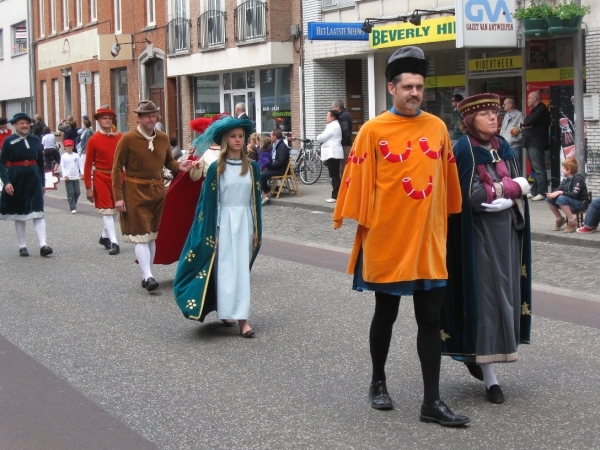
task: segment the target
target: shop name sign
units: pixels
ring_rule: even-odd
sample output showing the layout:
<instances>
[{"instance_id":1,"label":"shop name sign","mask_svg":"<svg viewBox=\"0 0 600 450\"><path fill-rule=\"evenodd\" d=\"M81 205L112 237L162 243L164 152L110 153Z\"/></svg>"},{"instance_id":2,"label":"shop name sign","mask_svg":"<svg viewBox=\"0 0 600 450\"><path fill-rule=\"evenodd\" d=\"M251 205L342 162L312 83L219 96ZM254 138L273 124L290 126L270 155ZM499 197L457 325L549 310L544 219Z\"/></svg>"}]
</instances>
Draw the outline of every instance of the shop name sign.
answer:
<instances>
[{"instance_id":1,"label":"shop name sign","mask_svg":"<svg viewBox=\"0 0 600 450\"><path fill-rule=\"evenodd\" d=\"M362 40L366 41L369 39L369 35L362 30L362 23L325 22L308 22L308 40Z\"/></svg>"},{"instance_id":2,"label":"shop name sign","mask_svg":"<svg viewBox=\"0 0 600 450\"><path fill-rule=\"evenodd\" d=\"M415 26L410 23L404 23L373 28L370 37L370 44L371 48L380 48L397 47L409 45L455 40L456 36L455 31L455 17L442 17L437 19L423 20L420 26Z\"/></svg>"},{"instance_id":3,"label":"shop name sign","mask_svg":"<svg viewBox=\"0 0 600 450\"><path fill-rule=\"evenodd\" d=\"M517 47L517 26L511 12L516 9L516 0L456 0L456 40L458 48L465 47Z\"/></svg>"},{"instance_id":4,"label":"shop name sign","mask_svg":"<svg viewBox=\"0 0 600 450\"><path fill-rule=\"evenodd\" d=\"M522 56L508 56L506 57L481 58L469 60L468 65L469 71L477 71L500 70L505 70L520 69L522 66Z\"/></svg>"}]
</instances>

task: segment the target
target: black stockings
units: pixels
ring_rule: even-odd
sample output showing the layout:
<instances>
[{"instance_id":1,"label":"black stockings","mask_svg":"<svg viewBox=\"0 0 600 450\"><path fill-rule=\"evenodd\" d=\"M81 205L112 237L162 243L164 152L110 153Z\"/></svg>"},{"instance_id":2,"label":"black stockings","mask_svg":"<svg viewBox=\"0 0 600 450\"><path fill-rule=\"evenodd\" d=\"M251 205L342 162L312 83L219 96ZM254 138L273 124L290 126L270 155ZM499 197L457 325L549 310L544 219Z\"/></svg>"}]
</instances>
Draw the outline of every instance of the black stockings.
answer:
<instances>
[{"instance_id":1,"label":"black stockings","mask_svg":"<svg viewBox=\"0 0 600 450\"><path fill-rule=\"evenodd\" d=\"M429 290L421 290L415 291L413 296L416 321L418 326L417 341L417 350L421 365L424 385L424 403L428 405L439 399L439 378L441 359L440 315L443 301L443 288L436 288ZM383 293L375 292L376 303L374 316L371 325L369 338L370 342L370 349L373 367L373 381L386 381L385 366L391 340L393 325L397 317L401 297Z\"/></svg>"}]
</instances>

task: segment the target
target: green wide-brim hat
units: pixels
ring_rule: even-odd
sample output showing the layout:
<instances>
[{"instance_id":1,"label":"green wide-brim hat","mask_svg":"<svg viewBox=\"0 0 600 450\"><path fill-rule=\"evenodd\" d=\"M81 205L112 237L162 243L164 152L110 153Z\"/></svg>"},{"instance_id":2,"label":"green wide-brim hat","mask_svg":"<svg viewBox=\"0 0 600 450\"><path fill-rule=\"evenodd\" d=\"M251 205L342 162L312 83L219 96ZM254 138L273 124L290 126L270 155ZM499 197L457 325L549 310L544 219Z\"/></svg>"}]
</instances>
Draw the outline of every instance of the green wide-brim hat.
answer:
<instances>
[{"instance_id":1,"label":"green wide-brim hat","mask_svg":"<svg viewBox=\"0 0 600 450\"><path fill-rule=\"evenodd\" d=\"M243 128L247 140L253 129L253 123L248 119L238 119L227 116L216 121L208 127L204 133L195 141L195 149L204 149L209 147L213 142L220 145L223 137L228 131L238 128Z\"/></svg>"}]
</instances>

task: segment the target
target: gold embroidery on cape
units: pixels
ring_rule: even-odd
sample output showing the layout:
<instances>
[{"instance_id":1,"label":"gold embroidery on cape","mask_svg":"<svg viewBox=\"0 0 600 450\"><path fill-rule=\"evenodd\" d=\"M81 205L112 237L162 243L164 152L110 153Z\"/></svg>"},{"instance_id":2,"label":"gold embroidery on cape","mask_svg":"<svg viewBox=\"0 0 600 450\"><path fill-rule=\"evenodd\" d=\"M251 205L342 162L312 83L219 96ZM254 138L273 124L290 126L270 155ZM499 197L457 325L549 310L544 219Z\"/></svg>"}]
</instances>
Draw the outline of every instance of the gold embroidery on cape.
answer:
<instances>
[{"instance_id":1,"label":"gold embroidery on cape","mask_svg":"<svg viewBox=\"0 0 600 450\"><path fill-rule=\"evenodd\" d=\"M524 263L521 267L521 276L525 278L527 278L527 269L525 264Z\"/></svg>"},{"instance_id":2,"label":"gold embroidery on cape","mask_svg":"<svg viewBox=\"0 0 600 450\"><path fill-rule=\"evenodd\" d=\"M451 338L451 336L442 329L441 332L441 340L444 341L445 341Z\"/></svg>"},{"instance_id":3,"label":"gold embroidery on cape","mask_svg":"<svg viewBox=\"0 0 600 450\"><path fill-rule=\"evenodd\" d=\"M198 216L198 219L199 221L203 221L203 212L202 210Z\"/></svg>"},{"instance_id":4,"label":"gold embroidery on cape","mask_svg":"<svg viewBox=\"0 0 600 450\"><path fill-rule=\"evenodd\" d=\"M201 270L196 276L196 278L200 279L204 279L206 277L207 273L207 271L205 270Z\"/></svg>"},{"instance_id":5,"label":"gold embroidery on cape","mask_svg":"<svg viewBox=\"0 0 600 450\"><path fill-rule=\"evenodd\" d=\"M195 300L196 299L191 299L187 301L186 306L187 308L191 310L195 308L196 308L197 304Z\"/></svg>"},{"instance_id":6,"label":"gold embroidery on cape","mask_svg":"<svg viewBox=\"0 0 600 450\"><path fill-rule=\"evenodd\" d=\"M521 311L522 315L527 315L531 316L531 309L530 311L529 306L527 303L523 303L521 307Z\"/></svg>"},{"instance_id":7,"label":"gold embroidery on cape","mask_svg":"<svg viewBox=\"0 0 600 450\"><path fill-rule=\"evenodd\" d=\"M192 250L189 250L185 258L187 261L188 262L192 262L193 258L196 256L193 252Z\"/></svg>"},{"instance_id":8,"label":"gold embroidery on cape","mask_svg":"<svg viewBox=\"0 0 600 450\"><path fill-rule=\"evenodd\" d=\"M208 236L207 238L206 236L206 245L214 248L215 245L215 241L213 237L212 236Z\"/></svg>"},{"instance_id":9,"label":"gold embroidery on cape","mask_svg":"<svg viewBox=\"0 0 600 450\"><path fill-rule=\"evenodd\" d=\"M212 189L213 191L216 190L217 183L214 180L211 184Z\"/></svg>"}]
</instances>

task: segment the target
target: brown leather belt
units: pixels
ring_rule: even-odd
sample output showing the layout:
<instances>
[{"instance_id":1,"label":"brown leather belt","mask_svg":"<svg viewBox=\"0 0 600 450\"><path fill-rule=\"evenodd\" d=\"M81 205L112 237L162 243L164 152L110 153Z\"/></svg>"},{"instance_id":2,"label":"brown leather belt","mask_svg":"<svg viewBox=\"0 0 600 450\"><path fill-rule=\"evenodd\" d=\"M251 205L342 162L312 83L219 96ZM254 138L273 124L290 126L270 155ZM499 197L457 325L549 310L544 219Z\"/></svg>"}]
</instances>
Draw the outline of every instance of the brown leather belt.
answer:
<instances>
[{"instance_id":1,"label":"brown leather belt","mask_svg":"<svg viewBox=\"0 0 600 450\"><path fill-rule=\"evenodd\" d=\"M106 169L101 169L94 167L94 171L102 172L103 173L107 173L111 174L112 172L112 170Z\"/></svg>"},{"instance_id":2,"label":"brown leather belt","mask_svg":"<svg viewBox=\"0 0 600 450\"><path fill-rule=\"evenodd\" d=\"M148 184L159 185L163 185L163 183L162 179L145 179L137 178L129 176L126 176L124 180L129 181L140 184Z\"/></svg>"},{"instance_id":3,"label":"brown leather belt","mask_svg":"<svg viewBox=\"0 0 600 450\"><path fill-rule=\"evenodd\" d=\"M35 160L27 160L23 161L14 161L16 162L7 161L5 165L6 165L6 167L24 166L28 166L32 165L32 166L37 164L37 161Z\"/></svg>"}]
</instances>

